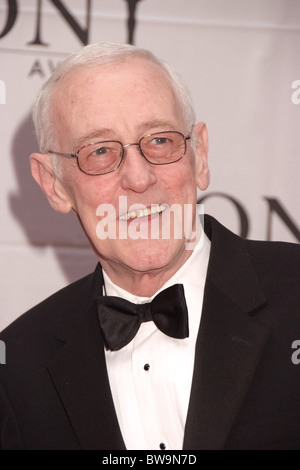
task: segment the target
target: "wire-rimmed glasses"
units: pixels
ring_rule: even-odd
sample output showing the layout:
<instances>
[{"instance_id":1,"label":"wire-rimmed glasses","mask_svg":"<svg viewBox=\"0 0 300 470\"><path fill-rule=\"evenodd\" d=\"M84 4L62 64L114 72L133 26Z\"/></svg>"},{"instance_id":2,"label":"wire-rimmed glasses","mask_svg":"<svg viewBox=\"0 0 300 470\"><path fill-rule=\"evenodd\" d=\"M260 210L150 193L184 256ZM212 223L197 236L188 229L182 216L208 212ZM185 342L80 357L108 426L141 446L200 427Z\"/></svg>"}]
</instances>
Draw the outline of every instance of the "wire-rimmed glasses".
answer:
<instances>
[{"instance_id":1,"label":"wire-rimmed glasses","mask_svg":"<svg viewBox=\"0 0 300 470\"><path fill-rule=\"evenodd\" d=\"M180 132L176 131L165 131L143 136L138 143L134 143L123 145L121 141L109 140L90 143L80 148L76 154L65 153L49 150L48 152L56 155L76 158L80 170L89 175L95 176L107 174L115 171L120 167L125 155L125 149L131 146L137 146L141 154L150 164L157 165L165 165L174 163L178 161L185 155L187 148L187 141L191 139L191 135L185 136Z\"/></svg>"}]
</instances>

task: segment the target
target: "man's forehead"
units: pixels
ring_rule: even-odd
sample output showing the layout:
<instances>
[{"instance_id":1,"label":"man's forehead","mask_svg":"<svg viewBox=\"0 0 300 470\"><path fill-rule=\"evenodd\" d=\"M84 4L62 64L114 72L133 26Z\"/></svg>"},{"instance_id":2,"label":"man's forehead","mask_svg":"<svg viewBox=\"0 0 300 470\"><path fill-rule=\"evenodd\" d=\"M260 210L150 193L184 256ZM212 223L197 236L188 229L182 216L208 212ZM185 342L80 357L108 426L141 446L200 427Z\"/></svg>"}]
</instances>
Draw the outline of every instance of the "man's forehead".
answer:
<instances>
[{"instance_id":1,"label":"man's forehead","mask_svg":"<svg viewBox=\"0 0 300 470\"><path fill-rule=\"evenodd\" d=\"M170 78L166 71L158 64L148 59L141 57L130 57L111 63L83 65L77 66L69 71L57 84L57 91L74 86L87 86L87 84L97 83L99 81L109 79L112 85L111 77L124 75L125 77L134 79L137 84L139 80L155 75L156 79L161 82L165 81L168 86L170 86ZM122 85L122 80L117 82L121 88Z\"/></svg>"},{"instance_id":2,"label":"man's forehead","mask_svg":"<svg viewBox=\"0 0 300 470\"><path fill-rule=\"evenodd\" d=\"M110 108L121 104L129 106L136 104L142 106L146 105L147 107L153 105L154 100L162 104L167 101L171 107L177 106L178 102L176 94L170 78L166 71L156 63L146 59L140 58L127 58L129 59L112 64L81 66L71 70L58 82L52 97L52 110L65 113L66 109L87 108L90 104L93 108L97 107L100 108L101 104L107 109L108 103Z\"/></svg>"},{"instance_id":3,"label":"man's forehead","mask_svg":"<svg viewBox=\"0 0 300 470\"><path fill-rule=\"evenodd\" d=\"M182 128L184 123L181 108L167 72L161 67L150 60L130 58L120 63L76 68L64 77L53 99L52 116L56 116L56 123L58 122L58 133L68 125L72 132L74 151L95 138L99 139L108 136L120 139L119 133L115 136L111 129L116 132L123 122L135 130L138 138L144 133L160 129L164 130ZM98 132L99 126L110 129L109 133ZM155 121L164 122L164 126L160 124L151 124Z\"/></svg>"}]
</instances>

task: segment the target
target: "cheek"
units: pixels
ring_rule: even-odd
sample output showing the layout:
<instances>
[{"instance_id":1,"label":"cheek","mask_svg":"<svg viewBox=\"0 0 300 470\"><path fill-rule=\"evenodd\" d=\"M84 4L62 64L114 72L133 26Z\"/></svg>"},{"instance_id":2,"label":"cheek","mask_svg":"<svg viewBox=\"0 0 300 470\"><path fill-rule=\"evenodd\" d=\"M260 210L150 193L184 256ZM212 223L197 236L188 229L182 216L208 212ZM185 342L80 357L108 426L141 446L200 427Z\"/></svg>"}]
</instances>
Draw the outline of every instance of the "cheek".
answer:
<instances>
[{"instance_id":1,"label":"cheek","mask_svg":"<svg viewBox=\"0 0 300 470\"><path fill-rule=\"evenodd\" d=\"M182 163L174 168L175 172L170 172L167 179L165 179L169 191L177 192L178 194L182 194L186 196L193 194L197 191L197 184L195 174L195 162L193 156L187 156L186 160L182 159L179 163Z\"/></svg>"},{"instance_id":2,"label":"cheek","mask_svg":"<svg viewBox=\"0 0 300 470\"><path fill-rule=\"evenodd\" d=\"M113 204L114 199L117 191L116 187L110 182L106 181L106 178L102 176L89 176L77 171L76 176L72 175L72 177L64 179L65 185L73 201L73 208L79 215L83 216L87 212L93 211L95 215L97 207L101 204Z\"/></svg>"}]
</instances>

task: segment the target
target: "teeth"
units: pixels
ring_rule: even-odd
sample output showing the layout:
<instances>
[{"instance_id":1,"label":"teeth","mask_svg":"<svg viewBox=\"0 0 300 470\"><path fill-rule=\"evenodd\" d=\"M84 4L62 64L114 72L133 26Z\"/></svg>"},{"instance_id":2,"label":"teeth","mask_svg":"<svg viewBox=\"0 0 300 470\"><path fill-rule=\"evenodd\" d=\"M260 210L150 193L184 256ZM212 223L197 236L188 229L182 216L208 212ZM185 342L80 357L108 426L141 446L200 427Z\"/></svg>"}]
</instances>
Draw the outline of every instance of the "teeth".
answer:
<instances>
[{"instance_id":1,"label":"teeth","mask_svg":"<svg viewBox=\"0 0 300 470\"><path fill-rule=\"evenodd\" d=\"M151 208L140 209L135 211L131 211L119 217L121 221L122 220L127 220L127 221L131 219L145 217L154 214L163 212L163 211L168 207L164 205L160 205L156 204L157 205L152 205Z\"/></svg>"}]
</instances>

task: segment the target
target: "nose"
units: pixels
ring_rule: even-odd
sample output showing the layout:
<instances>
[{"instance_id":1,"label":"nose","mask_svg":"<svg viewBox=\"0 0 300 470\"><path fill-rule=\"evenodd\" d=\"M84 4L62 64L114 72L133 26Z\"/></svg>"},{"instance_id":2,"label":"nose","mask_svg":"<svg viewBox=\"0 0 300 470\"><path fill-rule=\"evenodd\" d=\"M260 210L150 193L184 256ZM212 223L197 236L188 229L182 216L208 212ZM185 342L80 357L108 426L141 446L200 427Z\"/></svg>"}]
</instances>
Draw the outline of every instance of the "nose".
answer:
<instances>
[{"instance_id":1,"label":"nose","mask_svg":"<svg viewBox=\"0 0 300 470\"><path fill-rule=\"evenodd\" d=\"M121 185L122 189L134 191L140 193L144 192L156 182L156 176L154 166L149 163L143 156L140 150L139 144L128 144L124 146L125 155L124 156L124 160L120 169L121 177Z\"/></svg>"}]
</instances>

